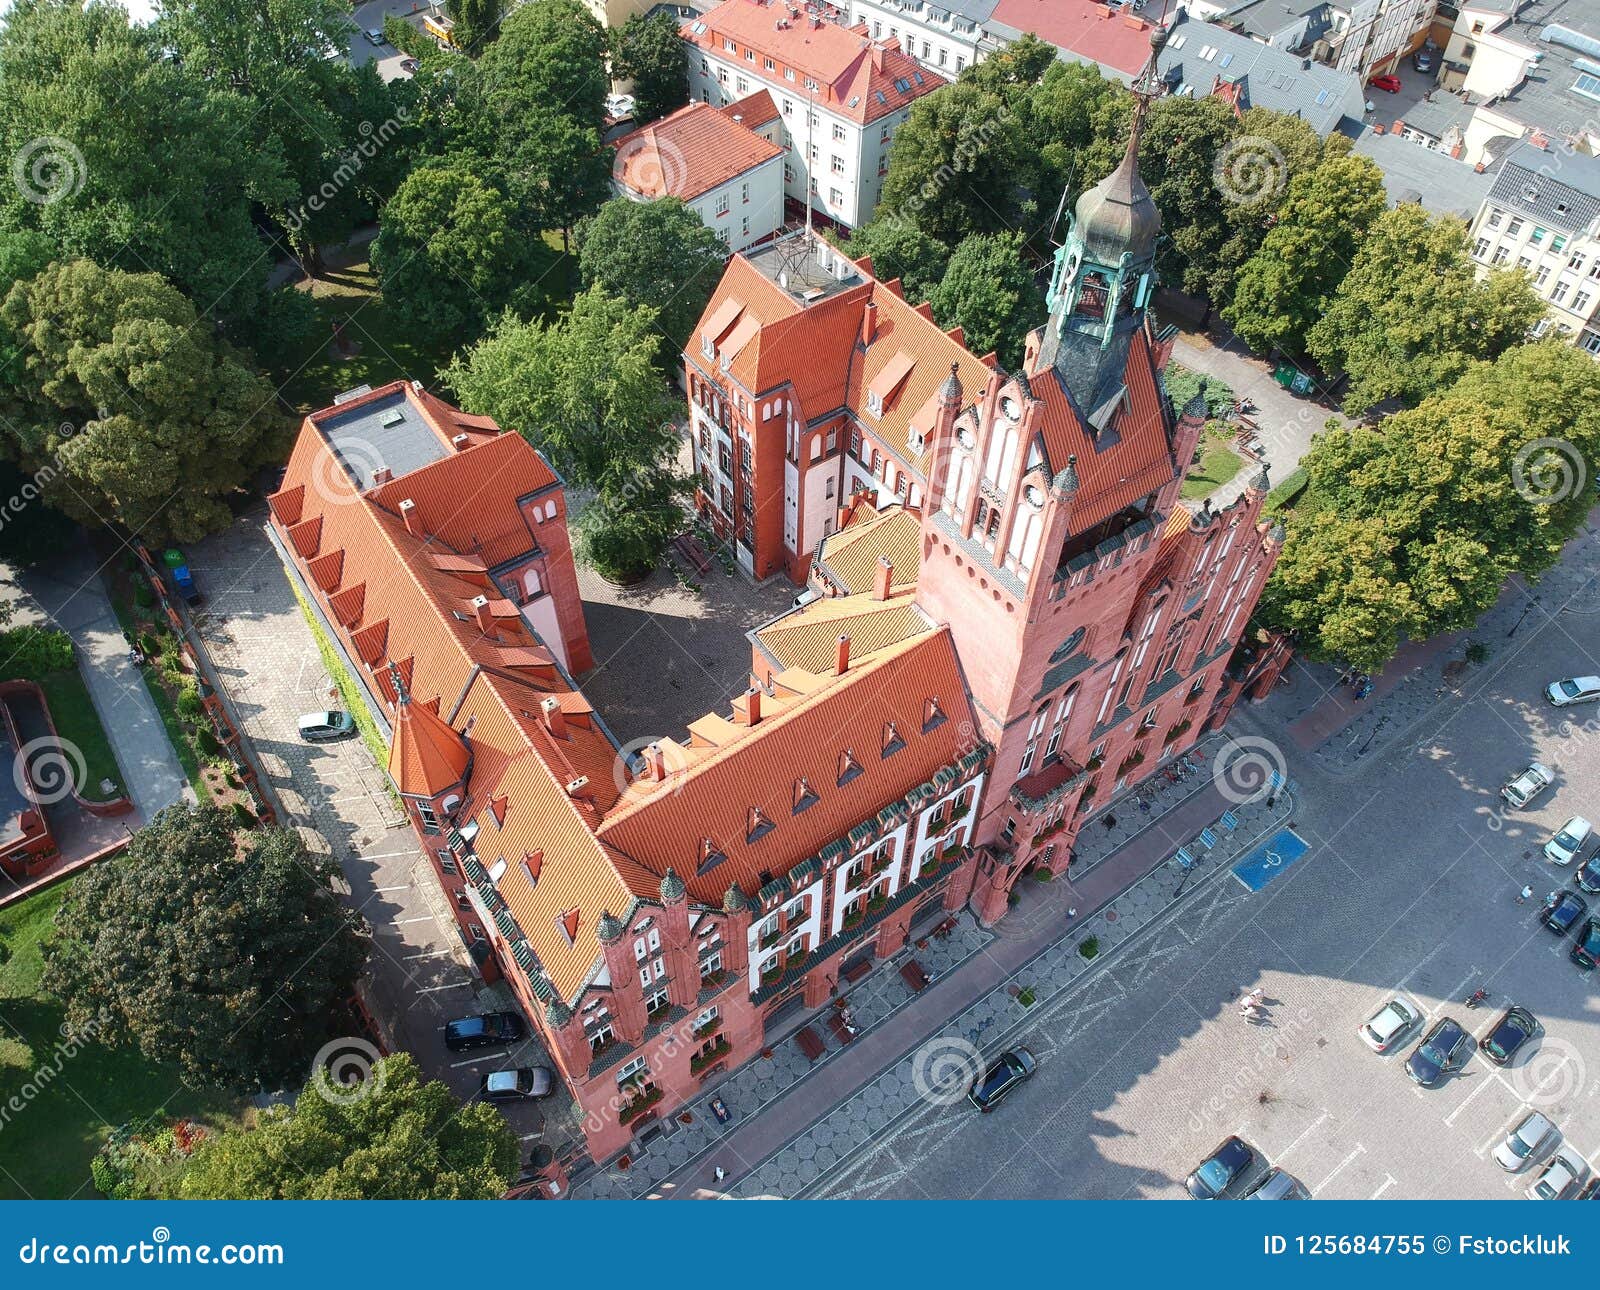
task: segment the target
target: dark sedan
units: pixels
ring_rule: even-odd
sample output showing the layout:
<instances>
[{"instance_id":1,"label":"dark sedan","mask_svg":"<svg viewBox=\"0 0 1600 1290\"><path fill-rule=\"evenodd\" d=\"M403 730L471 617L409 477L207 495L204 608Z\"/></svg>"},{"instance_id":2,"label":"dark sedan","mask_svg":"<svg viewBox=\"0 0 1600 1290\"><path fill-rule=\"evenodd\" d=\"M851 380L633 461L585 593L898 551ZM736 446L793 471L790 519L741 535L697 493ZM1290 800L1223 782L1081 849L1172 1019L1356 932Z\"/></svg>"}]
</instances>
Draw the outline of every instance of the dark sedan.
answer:
<instances>
[{"instance_id":1,"label":"dark sedan","mask_svg":"<svg viewBox=\"0 0 1600 1290\"><path fill-rule=\"evenodd\" d=\"M1443 1017L1432 1028L1406 1062L1407 1073L1417 1084L1427 1087L1434 1085L1457 1064L1470 1043L1470 1035L1453 1018Z\"/></svg>"},{"instance_id":2,"label":"dark sedan","mask_svg":"<svg viewBox=\"0 0 1600 1290\"><path fill-rule=\"evenodd\" d=\"M1578 935L1569 955L1572 962L1586 971L1594 969L1600 962L1600 918L1591 917L1585 923Z\"/></svg>"},{"instance_id":3,"label":"dark sedan","mask_svg":"<svg viewBox=\"0 0 1600 1290\"><path fill-rule=\"evenodd\" d=\"M1190 1197L1199 1200L1219 1199L1224 1193L1254 1161L1255 1155L1252 1149L1237 1136L1230 1136L1187 1177L1185 1185Z\"/></svg>"},{"instance_id":4,"label":"dark sedan","mask_svg":"<svg viewBox=\"0 0 1600 1290\"><path fill-rule=\"evenodd\" d=\"M445 1045L454 1052L483 1047L506 1046L521 1040L526 1034L525 1024L520 1016L511 1012L496 1012L451 1020L444 1028Z\"/></svg>"},{"instance_id":5,"label":"dark sedan","mask_svg":"<svg viewBox=\"0 0 1600 1290\"><path fill-rule=\"evenodd\" d=\"M1516 1054L1538 1032L1538 1022L1529 1010L1519 1005L1514 1005L1506 1009L1479 1046L1484 1057L1495 1065L1508 1066Z\"/></svg>"},{"instance_id":6,"label":"dark sedan","mask_svg":"<svg viewBox=\"0 0 1600 1290\"><path fill-rule=\"evenodd\" d=\"M1577 870L1574 876L1576 885L1583 891L1592 894L1600 893L1600 853L1596 853L1581 865Z\"/></svg>"},{"instance_id":7,"label":"dark sedan","mask_svg":"<svg viewBox=\"0 0 1600 1290\"><path fill-rule=\"evenodd\" d=\"M1037 1063L1030 1050L1019 1047L1002 1053L998 1060L974 1083L968 1094L968 1100L986 1114L1007 1095L1034 1073Z\"/></svg>"},{"instance_id":8,"label":"dark sedan","mask_svg":"<svg viewBox=\"0 0 1600 1290\"><path fill-rule=\"evenodd\" d=\"M1576 892L1563 890L1549 903L1541 914L1541 921L1545 928L1558 936L1564 936L1585 917L1588 911L1587 901Z\"/></svg>"}]
</instances>

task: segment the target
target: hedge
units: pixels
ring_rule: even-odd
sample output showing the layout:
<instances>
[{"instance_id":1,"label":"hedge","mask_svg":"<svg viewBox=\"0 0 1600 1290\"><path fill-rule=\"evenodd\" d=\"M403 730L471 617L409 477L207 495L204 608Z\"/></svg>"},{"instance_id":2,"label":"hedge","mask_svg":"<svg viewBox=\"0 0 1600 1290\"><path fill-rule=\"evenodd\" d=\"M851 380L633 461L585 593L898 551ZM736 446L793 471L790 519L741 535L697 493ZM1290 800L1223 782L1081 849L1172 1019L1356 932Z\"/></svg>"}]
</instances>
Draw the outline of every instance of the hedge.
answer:
<instances>
[{"instance_id":1,"label":"hedge","mask_svg":"<svg viewBox=\"0 0 1600 1290\"><path fill-rule=\"evenodd\" d=\"M67 633L26 624L0 633L0 681L18 680L41 681L46 675L75 667L74 648Z\"/></svg>"}]
</instances>

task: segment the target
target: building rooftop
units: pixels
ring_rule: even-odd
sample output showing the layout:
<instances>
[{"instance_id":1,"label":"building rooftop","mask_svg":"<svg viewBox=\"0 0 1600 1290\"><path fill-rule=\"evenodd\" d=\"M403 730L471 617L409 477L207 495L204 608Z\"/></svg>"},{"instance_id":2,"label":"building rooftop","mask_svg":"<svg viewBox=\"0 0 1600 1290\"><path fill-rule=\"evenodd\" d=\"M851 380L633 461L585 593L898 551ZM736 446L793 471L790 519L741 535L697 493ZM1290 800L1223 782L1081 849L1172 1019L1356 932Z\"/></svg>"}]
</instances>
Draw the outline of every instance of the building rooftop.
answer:
<instances>
[{"instance_id":1,"label":"building rooftop","mask_svg":"<svg viewBox=\"0 0 1600 1290\"><path fill-rule=\"evenodd\" d=\"M1591 0L1532 0L1517 6L1510 0L1502 5L1474 3L1466 7L1510 14L1509 20L1497 28L1495 34L1530 47L1538 57L1521 83L1486 104L1491 111L1503 113L1555 140L1564 140L1579 132L1597 133L1596 118L1600 116L1600 8Z\"/></svg>"},{"instance_id":2,"label":"building rooftop","mask_svg":"<svg viewBox=\"0 0 1600 1290\"><path fill-rule=\"evenodd\" d=\"M615 141L613 179L630 193L648 199L670 196L689 202L784 154L781 146L755 132L753 125L734 120L732 114L703 102L694 102ZM771 98L763 91L759 96L770 110ZM751 103L752 116L759 113L761 104Z\"/></svg>"},{"instance_id":3,"label":"building rooftop","mask_svg":"<svg viewBox=\"0 0 1600 1290\"><path fill-rule=\"evenodd\" d=\"M1600 217L1600 159L1577 154L1549 153L1523 141L1510 150L1488 196L1494 204L1525 213L1541 223L1572 234L1592 228Z\"/></svg>"},{"instance_id":4,"label":"building rooftop","mask_svg":"<svg viewBox=\"0 0 1600 1290\"><path fill-rule=\"evenodd\" d=\"M749 264L801 307L862 285L865 279L848 257L832 251L828 244L801 231L783 236L743 253ZM828 253L828 264L822 262L819 252Z\"/></svg>"},{"instance_id":5,"label":"building rooftop","mask_svg":"<svg viewBox=\"0 0 1600 1290\"><path fill-rule=\"evenodd\" d=\"M409 391L403 387L376 397L366 397L313 414L312 420L359 491L365 491L378 483L377 472L386 469L398 478L446 456L450 450L449 442L443 442L409 395Z\"/></svg>"},{"instance_id":6,"label":"building rooftop","mask_svg":"<svg viewBox=\"0 0 1600 1290\"><path fill-rule=\"evenodd\" d=\"M1072 61L1091 62L1127 82L1137 76L1149 59L1152 23L1127 11L1108 8L1091 0L997 0L992 16L995 23L1018 33L1031 32L1056 47Z\"/></svg>"},{"instance_id":7,"label":"building rooftop","mask_svg":"<svg viewBox=\"0 0 1600 1290\"><path fill-rule=\"evenodd\" d=\"M1394 133L1378 134L1368 129L1356 142L1352 151L1373 159L1382 173L1389 204L1416 203L1431 213L1458 215L1470 220L1489 193L1495 178L1494 170L1482 172L1437 150L1425 148Z\"/></svg>"}]
</instances>

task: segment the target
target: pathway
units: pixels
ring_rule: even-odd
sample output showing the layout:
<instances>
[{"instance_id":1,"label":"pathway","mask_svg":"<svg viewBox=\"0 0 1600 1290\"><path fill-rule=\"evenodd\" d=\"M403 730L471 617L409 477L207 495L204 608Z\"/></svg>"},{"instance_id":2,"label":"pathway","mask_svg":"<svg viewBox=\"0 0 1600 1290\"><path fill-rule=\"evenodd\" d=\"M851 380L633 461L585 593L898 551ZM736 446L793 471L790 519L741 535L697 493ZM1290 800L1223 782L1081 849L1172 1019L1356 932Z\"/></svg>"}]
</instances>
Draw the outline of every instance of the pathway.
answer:
<instances>
[{"instance_id":1,"label":"pathway","mask_svg":"<svg viewBox=\"0 0 1600 1290\"><path fill-rule=\"evenodd\" d=\"M17 579L59 629L66 631L75 643L80 670L142 820L151 820L158 811L180 800L194 801L193 793L180 766L155 705L138 670L128 657L129 648L92 555L84 550L47 570L37 567L23 572Z\"/></svg>"}]
</instances>

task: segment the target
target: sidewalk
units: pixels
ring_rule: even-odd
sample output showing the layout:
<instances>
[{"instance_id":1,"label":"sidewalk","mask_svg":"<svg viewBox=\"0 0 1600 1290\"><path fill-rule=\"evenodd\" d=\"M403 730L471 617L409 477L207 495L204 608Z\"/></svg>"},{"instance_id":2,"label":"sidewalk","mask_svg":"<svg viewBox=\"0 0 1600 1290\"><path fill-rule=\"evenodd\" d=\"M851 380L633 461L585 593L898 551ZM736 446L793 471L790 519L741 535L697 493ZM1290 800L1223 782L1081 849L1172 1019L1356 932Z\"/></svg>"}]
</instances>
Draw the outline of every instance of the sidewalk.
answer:
<instances>
[{"instance_id":1,"label":"sidewalk","mask_svg":"<svg viewBox=\"0 0 1600 1290\"><path fill-rule=\"evenodd\" d=\"M656 1183L611 1168L575 1183L573 1197L647 1196L678 1199L721 1194L732 1186L738 1195L793 1194L817 1179L849 1149L911 1105L915 1097L907 1056L929 1037L953 1025L972 1042L993 1026L1003 1030L1028 1015L1006 983L1037 960L1038 979L1029 978L1040 1001L1052 996L1082 973L1101 967L1105 953L1091 963L1075 952L1080 941L1091 932L1108 952L1169 908L1182 878L1172 853L1217 819L1229 805L1209 779L1204 786L1076 880L1025 883L1018 905L993 930L993 938L955 970L948 972L754 1115L741 1116L741 1107L727 1098L735 1117L705 1151ZM1219 865L1204 861L1187 885L1193 891ZM1246 810L1241 810L1240 834L1254 833ZM710 1117L702 1104L691 1108L697 1120ZM720 1165L729 1176L719 1183L713 1171ZM1068 925L1066 909L1077 908L1077 917Z\"/></svg>"},{"instance_id":2,"label":"sidewalk","mask_svg":"<svg viewBox=\"0 0 1600 1290\"><path fill-rule=\"evenodd\" d=\"M18 581L51 619L74 639L80 669L141 819L150 821L160 810L180 800L193 800L192 792L169 741L164 726L139 671L127 656L129 648L92 557L81 552L46 572L38 567L24 571Z\"/></svg>"}]
</instances>

